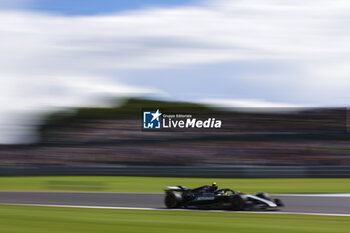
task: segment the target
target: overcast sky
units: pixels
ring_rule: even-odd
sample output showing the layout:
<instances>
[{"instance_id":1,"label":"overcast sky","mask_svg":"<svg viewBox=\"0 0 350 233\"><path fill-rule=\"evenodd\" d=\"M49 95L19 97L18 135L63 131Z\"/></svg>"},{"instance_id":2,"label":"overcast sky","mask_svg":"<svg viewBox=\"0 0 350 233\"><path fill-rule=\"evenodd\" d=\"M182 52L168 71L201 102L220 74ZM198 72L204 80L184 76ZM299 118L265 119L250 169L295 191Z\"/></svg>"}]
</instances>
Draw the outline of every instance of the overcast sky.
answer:
<instances>
[{"instance_id":1,"label":"overcast sky","mask_svg":"<svg viewBox=\"0 0 350 233\"><path fill-rule=\"evenodd\" d=\"M144 95L167 99L216 103L228 105L255 106L348 106L350 98L350 43L350 0L238 0L180 1L142 0L122 1L102 0L98 1L40 0L2 0L0 4L0 105L0 144L28 138L36 114L64 107L104 104L104 97Z\"/></svg>"}]
</instances>

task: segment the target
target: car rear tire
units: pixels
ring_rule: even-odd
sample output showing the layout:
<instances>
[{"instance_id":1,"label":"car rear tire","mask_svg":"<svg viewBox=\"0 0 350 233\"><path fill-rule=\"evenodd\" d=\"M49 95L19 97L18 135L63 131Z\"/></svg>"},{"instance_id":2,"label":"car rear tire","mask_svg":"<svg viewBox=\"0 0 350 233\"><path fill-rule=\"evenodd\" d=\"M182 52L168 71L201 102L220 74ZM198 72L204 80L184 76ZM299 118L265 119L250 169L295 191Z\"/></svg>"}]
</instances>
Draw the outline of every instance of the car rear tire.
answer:
<instances>
[{"instance_id":1,"label":"car rear tire","mask_svg":"<svg viewBox=\"0 0 350 233\"><path fill-rule=\"evenodd\" d=\"M236 211L240 211L245 209L245 202L242 196L238 194L235 195L230 198L231 208L232 210Z\"/></svg>"},{"instance_id":2,"label":"car rear tire","mask_svg":"<svg viewBox=\"0 0 350 233\"><path fill-rule=\"evenodd\" d=\"M165 204L167 208L178 208L182 206L182 198L181 194L172 192L167 192L165 198Z\"/></svg>"}]
</instances>

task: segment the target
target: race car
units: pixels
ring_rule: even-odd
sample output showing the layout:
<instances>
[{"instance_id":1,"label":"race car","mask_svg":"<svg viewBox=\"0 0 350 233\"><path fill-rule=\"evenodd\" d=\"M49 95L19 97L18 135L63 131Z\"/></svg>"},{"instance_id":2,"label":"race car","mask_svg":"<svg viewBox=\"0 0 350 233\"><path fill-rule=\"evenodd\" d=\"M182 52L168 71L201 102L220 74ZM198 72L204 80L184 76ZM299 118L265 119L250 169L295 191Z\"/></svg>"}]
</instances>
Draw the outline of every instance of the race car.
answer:
<instances>
[{"instance_id":1,"label":"race car","mask_svg":"<svg viewBox=\"0 0 350 233\"><path fill-rule=\"evenodd\" d=\"M165 191L165 204L167 208L187 208L210 209L233 210L237 211L246 210L273 210L283 206L281 199L273 199L269 197L269 195L263 192L259 192L255 195L244 194L239 192L236 192L229 188L226 188L217 190L214 185L210 186L206 185L194 189L190 189L184 186L169 186Z\"/></svg>"}]
</instances>

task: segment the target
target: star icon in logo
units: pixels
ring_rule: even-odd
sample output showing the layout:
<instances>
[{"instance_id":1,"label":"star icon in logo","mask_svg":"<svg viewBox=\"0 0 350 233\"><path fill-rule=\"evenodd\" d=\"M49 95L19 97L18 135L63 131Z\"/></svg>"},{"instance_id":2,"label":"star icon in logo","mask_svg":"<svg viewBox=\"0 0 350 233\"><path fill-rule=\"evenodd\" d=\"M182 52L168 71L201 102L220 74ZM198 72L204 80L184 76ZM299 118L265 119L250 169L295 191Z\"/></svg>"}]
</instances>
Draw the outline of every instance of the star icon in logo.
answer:
<instances>
[{"instance_id":1,"label":"star icon in logo","mask_svg":"<svg viewBox=\"0 0 350 233\"><path fill-rule=\"evenodd\" d=\"M151 121L152 122L157 119L158 122L159 120L159 116L160 116L163 114L159 112L159 110L158 108L156 112L151 114L153 117Z\"/></svg>"}]
</instances>

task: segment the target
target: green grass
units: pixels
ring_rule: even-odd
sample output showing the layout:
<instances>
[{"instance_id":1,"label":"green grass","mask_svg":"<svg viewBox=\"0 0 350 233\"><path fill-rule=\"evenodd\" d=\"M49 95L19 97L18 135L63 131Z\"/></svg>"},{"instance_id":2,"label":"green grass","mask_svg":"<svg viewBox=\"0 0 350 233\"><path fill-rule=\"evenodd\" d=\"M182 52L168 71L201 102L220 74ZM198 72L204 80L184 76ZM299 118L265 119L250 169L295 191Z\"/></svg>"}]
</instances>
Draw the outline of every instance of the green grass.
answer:
<instances>
[{"instance_id":1,"label":"green grass","mask_svg":"<svg viewBox=\"0 0 350 233\"><path fill-rule=\"evenodd\" d=\"M52 176L50 177L0 177L0 191L93 191L116 192L150 192L159 193L163 192L164 188L169 185L184 185L190 187L195 187L206 184L210 184L215 180L220 188L230 187L237 191L252 193L259 191L263 191L271 193L350 193L350 178L331 178L327 179L319 178L311 179L307 178L263 179L256 179L248 178L244 179L228 178L213 179L207 178L178 178L156 177L139 177L85 176Z\"/></svg>"},{"instance_id":2,"label":"green grass","mask_svg":"<svg viewBox=\"0 0 350 233\"><path fill-rule=\"evenodd\" d=\"M0 205L0 232L9 233L52 233L67 232L72 233L121 232L125 233L134 232L150 233L165 232L169 233L176 232L191 232L202 233L211 232L270 233L309 233L313 232L318 233L342 233L349 232L350 226L349 217L327 216L288 215L276 214L257 214L235 213L227 213L184 211L115 210L101 209L66 208L54 207L40 207L22 206Z\"/></svg>"}]
</instances>

